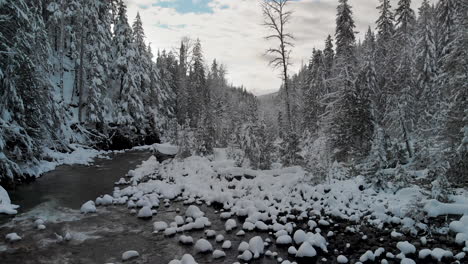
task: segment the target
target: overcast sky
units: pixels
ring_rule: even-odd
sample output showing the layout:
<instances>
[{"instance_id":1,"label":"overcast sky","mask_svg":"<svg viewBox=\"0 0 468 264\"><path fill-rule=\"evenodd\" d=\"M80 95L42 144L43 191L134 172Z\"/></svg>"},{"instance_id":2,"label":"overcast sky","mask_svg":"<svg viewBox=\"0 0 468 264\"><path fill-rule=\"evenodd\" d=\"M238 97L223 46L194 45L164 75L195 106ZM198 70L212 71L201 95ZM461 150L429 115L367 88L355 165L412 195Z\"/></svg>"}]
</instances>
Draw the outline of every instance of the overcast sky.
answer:
<instances>
[{"instance_id":1,"label":"overcast sky","mask_svg":"<svg viewBox=\"0 0 468 264\"><path fill-rule=\"evenodd\" d=\"M271 45L263 39L267 33L261 25L263 20L258 0L127 0L129 20L131 24L138 11L141 15L147 39L151 44L154 51L163 49L172 50L180 45L181 38L187 36L195 39L200 37L206 61L210 62L215 58L228 67L228 79L235 85L243 85L250 91L257 95L264 94L278 90L281 83L278 72L268 66L268 59L264 56L265 50ZM293 63L292 72L296 72L303 62L306 63L312 52L313 47L323 49L323 43L328 34L334 35L337 0L296 0L290 3L290 7L294 12L294 18L288 28L296 38L292 56ZM352 6L357 27L356 30L360 32L361 37L369 25L373 26L378 16L378 0L349 0ZM422 0L413 0L413 7L416 12ZM392 0L394 9L397 4L397 0Z\"/></svg>"}]
</instances>

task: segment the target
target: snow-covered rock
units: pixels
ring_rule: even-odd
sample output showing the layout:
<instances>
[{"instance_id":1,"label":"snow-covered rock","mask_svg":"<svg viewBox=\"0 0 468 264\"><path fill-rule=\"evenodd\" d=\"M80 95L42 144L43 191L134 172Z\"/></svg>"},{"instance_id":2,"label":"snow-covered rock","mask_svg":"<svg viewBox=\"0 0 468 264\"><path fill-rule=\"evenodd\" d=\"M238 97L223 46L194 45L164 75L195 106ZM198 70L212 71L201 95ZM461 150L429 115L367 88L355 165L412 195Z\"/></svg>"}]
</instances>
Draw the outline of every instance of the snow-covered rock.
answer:
<instances>
[{"instance_id":1,"label":"snow-covered rock","mask_svg":"<svg viewBox=\"0 0 468 264\"><path fill-rule=\"evenodd\" d=\"M80 212L85 214L90 213L95 213L96 211L96 207L94 201L89 201L85 203L81 206Z\"/></svg>"},{"instance_id":2,"label":"snow-covered rock","mask_svg":"<svg viewBox=\"0 0 468 264\"><path fill-rule=\"evenodd\" d=\"M225 224L225 230L227 231L231 231L237 227L237 224L235 220L233 219L228 219Z\"/></svg>"},{"instance_id":3,"label":"snow-covered rock","mask_svg":"<svg viewBox=\"0 0 468 264\"><path fill-rule=\"evenodd\" d=\"M251 238L249 242L249 249L253 254L253 256L255 259L260 257L260 256L264 254L264 244L263 240L260 236L256 236L252 238Z\"/></svg>"},{"instance_id":4,"label":"snow-covered rock","mask_svg":"<svg viewBox=\"0 0 468 264\"><path fill-rule=\"evenodd\" d=\"M342 255L339 255L337 258L337 262L340 263L348 263L348 258Z\"/></svg>"},{"instance_id":5,"label":"snow-covered rock","mask_svg":"<svg viewBox=\"0 0 468 264\"><path fill-rule=\"evenodd\" d=\"M145 206L141 208L138 213L137 217L140 218L151 218L153 214L153 212L151 208L151 206Z\"/></svg>"},{"instance_id":6,"label":"snow-covered rock","mask_svg":"<svg viewBox=\"0 0 468 264\"><path fill-rule=\"evenodd\" d=\"M238 256L238 259L248 262L251 260L252 260L253 256L252 252L248 251L250 250L245 250L242 254Z\"/></svg>"},{"instance_id":7,"label":"snow-covered rock","mask_svg":"<svg viewBox=\"0 0 468 264\"><path fill-rule=\"evenodd\" d=\"M127 251L122 254L122 259L123 261L132 260L130 259L138 258L140 256L138 252L134 250L129 250L131 251Z\"/></svg>"},{"instance_id":8,"label":"snow-covered rock","mask_svg":"<svg viewBox=\"0 0 468 264\"><path fill-rule=\"evenodd\" d=\"M193 238L191 236L181 235L179 238L179 242L186 245L193 244L194 242Z\"/></svg>"},{"instance_id":9,"label":"snow-covered rock","mask_svg":"<svg viewBox=\"0 0 468 264\"><path fill-rule=\"evenodd\" d=\"M249 243L248 243L244 241L243 241L239 244L238 249L238 251L241 252L243 252L249 249L250 246Z\"/></svg>"},{"instance_id":10,"label":"snow-covered rock","mask_svg":"<svg viewBox=\"0 0 468 264\"><path fill-rule=\"evenodd\" d=\"M213 248L210 242L205 239L199 239L195 244L195 248L196 252L200 253L204 253L213 251Z\"/></svg>"},{"instance_id":11,"label":"snow-covered rock","mask_svg":"<svg viewBox=\"0 0 468 264\"><path fill-rule=\"evenodd\" d=\"M185 215L186 217L190 217L194 219L196 219L204 216L204 212L201 211L198 207L194 205L190 205L187 209Z\"/></svg>"},{"instance_id":12,"label":"snow-covered rock","mask_svg":"<svg viewBox=\"0 0 468 264\"><path fill-rule=\"evenodd\" d=\"M415 264L417 263L413 260L409 258L403 258L400 263L401 264Z\"/></svg>"},{"instance_id":13,"label":"snow-covered rock","mask_svg":"<svg viewBox=\"0 0 468 264\"><path fill-rule=\"evenodd\" d=\"M303 243L306 239L306 233L302 230L300 229L296 231L293 236L294 238L294 242L299 245Z\"/></svg>"},{"instance_id":14,"label":"snow-covered rock","mask_svg":"<svg viewBox=\"0 0 468 264\"><path fill-rule=\"evenodd\" d=\"M157 221L159 222L154 222L153 224L153 228L155 232L163 231L164 230L168 228L168 224L167 223L162 221Z\"/></svg>"},{"instance_id":15,"label":"snow-covered rock","mask_svg":"<svg viewBox=\"0 0 468 264\"><path fill-rule=\"evenodd\" d=\"M307 242L302 243L302 244L297 251L296 256L297 257L301 258L304 257L315 257L317 254L316 250L314 249L310 243L306 241Z\"/></svg>"},{"instance_id":16,"label":"snow-covered rock","mask_svg":"<svg viewBox=\"0 0 468 264\"><path fill-rule=\"evenodd\" d=\"M10 233L5 236L6 241L10 242L14 242L22 240L22 236L21 238L17 233Z\"/></svg>"},{"instance_id":17,"label":"snow-covered rock","mask_svg":"<svg viewBox=\"0 0 468 264\"><path fill-rule=\"evenodd\" d=\"M281 235L283 236L279 236L276 241L276 244L281 245L288 245L292 243L292 238L288 235Z\"/></svg>"},{"instance_id":18,"label":"snow-covered rock","mask_svg":"<svg viewBox=\"0 0 468 264\"><path fill-rule=\"evenodd\" d=\"M405 242L399 242L397 243L397 247L401 252L401 253L405 255L407 254L416 253L416 247L407 241L403 241Z\"/></svg>"},{"instance_id":19,"label":"snow-covered rock","mask_svg":"<svg viewBox=\"0 0 468 264\"><path fill-rule=\"evenodd\" d=\"M232 245L231 241L227 240L223 242L222 247L224 249L230 249Z\"/></svg>"},{"instance_id":20,"label":"snow-covered rock","mask_svg":"<svg viewBox=\"0 0 468 264\"><path fill-rule=\"evenodd\" d=\"M114 198L111 196L107 194L102 197L98 197L95 204L99 206L100 205L106 206L108 205L112 205L113 203Z\"/></svg>"},{"instance_id":21,"label":"snow-covered rock","mask_svg":"<svg viewBox=\"0 0 468 264\"><path fill-rule=\"evenodd\" d=\"M168 263L170 264L197 264L197 263L193 257L193 256L189 254L185 254L181 259L182 260L173 260Z\"/></svg>"},{"instance_id":22,"label":"snow-covered rock","mask_svg":"<svg viewBox=\"0 0 468 264\"><path fill-rule=\"evenodd\" d=\"M224 236L220 234L218 236L217 234L215 241L219 243L223 242L224 240Z\"/></svg>"},{"instance_id":23,"label":"snow-covered rock","mask_svg":"<svg viewBox=\"0 0 468 264\"><path fill-rule=\"evenodd\" d=\"M223 251L219 250L215 250L213 253L213 258L216 259L222 258L226 257L226 253Z\"/></svg>"}]
</instances>

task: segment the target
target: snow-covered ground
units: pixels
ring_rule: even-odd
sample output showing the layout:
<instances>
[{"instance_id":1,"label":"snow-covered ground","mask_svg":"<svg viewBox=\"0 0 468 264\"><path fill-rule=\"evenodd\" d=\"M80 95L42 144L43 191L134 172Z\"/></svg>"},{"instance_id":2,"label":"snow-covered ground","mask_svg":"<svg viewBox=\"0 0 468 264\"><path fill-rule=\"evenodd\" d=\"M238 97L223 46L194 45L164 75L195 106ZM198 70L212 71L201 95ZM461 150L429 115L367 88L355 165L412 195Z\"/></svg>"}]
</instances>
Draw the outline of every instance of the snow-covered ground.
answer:
<instances>
[{"instance_id":1,"label":"snow-covered ground","mask_svg":"<svg viewBox=\"0 0 468 264\"><path fill-rule=\"evenodd\" d=\"M345 180L336 180L328 184L312 185L310 175L300 167L281 168L263 171L235 167L234 161L227 160L222 150L218 149L215 154L213 160L201 157L192 157L182 160L176 160L160 163L153 157L143 163L137 168L129 172L129 179L121 179L120 184L126 183L130 184L120 188L116 187L113 194L114 203L127 204L128 208L137 212L136 208L147 208L149 215L157 215L156 208L161 205L169 206L174 199L184 201L184 204L200 204L215 205L221 209L219 217L226 220L226 230L232 230L236 225L235 219L244 219L239 236L251 231L269 232L274 235L276 244L291 246L288 250L293 257L299 258L320 256L321 252L328 254L330 249L339 254L333 257L344 264L350 256L341 255L342 251L328 247L335 233L331 230L325 234L321 229L327 230L344 221L348 223L345 231L350 234L360 234L362 241L369 239L362 226L366 226L377 229L385 229L396 244L394 252L387 252L383 247L376 250L370 249L357 260L362 262L373 261L378 258L386 261L407 263L430 256L435 259L444 257L456 260L463 259L468 249L467 216L462 217L459 221L453 221L449 226L433 228L431 222L434 217L448 214L461 216L468 213L468 201L466 193L462 192L451 197L451 203L441 203L431 199L429 193L417 186L401 189L395 193L387 192L377 192L366 184L365 178L361 177ZM178 233L188 234L191 230L210 229L210 222L198 208L192 205L180 217L180 222L162 223L155 224L155 232L164 231L169 237ZM453 240L460 245L456 252L434 248L426 248L427 236L434 234L446 234L450 232ZM262 247L247 248L240 250L239 259L246 262L264 255ZM214 250L207 240L199 240L194 244L198 252L210 252ZM406 240L419 238L418 248ZM187 237L180 237L183 243L192 244L193 240ZM216 250L214 258L222 258L223 253ZM175 259L173 263L184 263ZM249 242L260 245L259 241ZM271 251L267 255L275 255Z\"/></svg>"},{"instance_id":2,"label":"snow-covered ground","mask_svg":"<svg viewBox=\"0 0 468 264\"><path fill-rule=\"evenodd\" d=\"M35 216L30 226L23 229L10 225L5 232L5 251L23 247L29 243L38 243L41 257L52 251L55 256L65 257L68 243L84 249L102 247L107 243L115 244L101 257L94 256L96 261L115 262L134 260L138 263L154 262L159 263L246 263L260 259L262 263L435 263L441 261L452 263L467 263L468 237L467 195L461 191L451 197L451 203L442 203L432 200L429 192L417 187L404 188L396 192L377 192L361 177L345 180L337 180L327 184L312 185L312 176L300 167L282 168L264 171L235 167L234 161L228 160L223 149L217 149L212 158L192 157L182 160L167 160L161 163L154 156L143 162L116 183L113 193L103 195L92 201L83 201L80 218L62 223ZM87 258L86 254L76 254L80 259ZM57 243L62 243L60 247L51 247Z\"/></svg>"}]
</instances>

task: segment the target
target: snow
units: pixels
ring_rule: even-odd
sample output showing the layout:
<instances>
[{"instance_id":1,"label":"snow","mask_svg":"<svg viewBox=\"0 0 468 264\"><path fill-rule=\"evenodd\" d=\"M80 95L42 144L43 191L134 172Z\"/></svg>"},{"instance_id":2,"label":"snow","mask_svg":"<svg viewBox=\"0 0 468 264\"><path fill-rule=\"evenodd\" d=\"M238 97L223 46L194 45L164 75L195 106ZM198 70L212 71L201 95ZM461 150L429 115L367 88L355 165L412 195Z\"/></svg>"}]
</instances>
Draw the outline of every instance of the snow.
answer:
<instances>
[{"instance_id":1,"label":"snow","mask_svg":"<svg viewBox=\"0 0 468 264\"><path fill-rule=\"evenodd\" d=\"M260 256L264 254L264 243L261 237L260 236L256 236L252 238L251 238L249 242L249 249L253 254L255 259L259 258Z\"/></svg>"},{"instance_id":2,"label":"snow","mask_svg":"<svg viewBox=\"0 0 468 264\"><path fill-rule=\"evenodd\" d=\"M283 236L279 236L276 241L276 244L283 245L287 245L292 243L292 238L288 235L281 235Z\"/></svg>"},{"instance_id":3,"label":"snow","mask_svg":"<svg viewBox=\"0 0 468 264\"><path fill-rule=\"evenodd\" d=\"M91 213L95 213L96 211L96 207L94 202L93 201L89 201L85 203L81 206L80 212L86 214Z\"/></svg>"},{"instance_id":4,"label":"snow","mask_svg":"<svg viewBox=\"0 0 468 264\"><path fill-rule=\"evenodd\" d=\"M449 226L450 230L456 233L456 236L455 241L459 244L465 244L465 247L468 247L468 214L463 216L462 216L459 221L455 221L451 222Z\"/></svg>"},{"instance_id":5,"label":"snow","mask_svg":"<svg viewBox=\"0 0 468 264\"><path fill-rule=\"evenodd\" d=\"M299 245L303 243L306 239L306 234L302 229L301 231L300 229L296 231L293 236L294 238L295 243Z\"/></svg>"},{"instance_id":6,"label":"snow","mask_svg":"<svg viewBox=\"0 0 468 264\"><path fill-rule=\"evenodd\" d=\"M194 219L196 219L204 216L204 214L198 207L194 205L190 205L187 209L185 215L186 217L190 217Z\"/></svg>"},{"instance_id":7,"label":"snow","mask_svg":"<svg viewBox=\"0 0 468 264\"><path fill-rule=\"evenodd\" d=\"M215 250L213 253L213 258L216 259L222 258L226 257L226 253L224 251L220 250Z\"/></svg>"},{"instance_id":8,"label":"snow","mask_svg":"<svg viewBox=\"0 0 468 264\"><path fill-rule=\"evenodd\" d=\"M6 190L1 186L0 187L0 214L5 214L12 215L17 214L17 210L16 209L20 207L17 205L11 204L11 201L9 196Z\"/></svg>"},{"instance_id":9,"label":"snow","mask_svg":"<svg viewBox=\"0 0 468 264\"><path fill-rule=\"evenodd\" d=\"M297 251L296 256L297 257L301 258L302 257L315 257L317 254L316 250L314 249L310 243L306 241L307 242L302 243L302 244Z\"/></svg>"},{"instance_id":10,"label":"snow","mask_svg":"<svg viewBox=\"0 0 468 264\"><path fill-rule=\"evenodd\" d=\"M227 231L231 231L237 227L237 224L235 220L234 219L230 219L226 221L225 226L225 230Z\"/></svg>"},{"instance_id":11,"label":"snow","mask_svg":"<svg viewBox=\"0 0 468 264\"><path fill-rule=\"evenodd\" d=\"M253 258L253 254L248 250L245 250L239 257L238 255L238 259L243 260L247 262L248 262Z\"/></svg>"},{"instance_id":12,"label":"snow","mask_svg":"<svg viewBox=\"0 0 468 264\"><path fill-rule=\"evenodd\" d=\"M230 249L232 245L231 241L227 240L223 242L222 247L224 249Z\"/></svg>"},{"instance_id":13,"label":"snow","mask_svg":"<svg viewBox=\"0 0 468 264\"><path fill-rule=\"evenodd\" d=\"M397 243L397 247L401 252L401 253L405 255L407 254L416 253L416 247L407 241L403 241L405 242L399 242Z\"/></svg>"},{"instance_id":14,"label":"snow","mask_svg":"<svg viewBox=\"0 0 468 264\"><path fill-rule=\"evenodd\" d=\"M96 200L95 204L99 206L100 205L105 205L103 206L112 205L113 203L113 197L107 194L102 197L98 197Z\"/></svg>"},{"instance_id":15,"label":"snow","mask_svg":"<svg viewBox=\"0 0 468 264\"><path fill-rule=\"evenodd\" d=\"M224 240L224 236L220 234L218 236L217 234L215 241L219 243L223 242Z\"/></svg>"},{"instance_id":16,"label":"snow","mask_svg":"<svg viewBox=\"0 0 468 264\"><path fill-rule=\"evenodd\" d=\"M141 208L138 213L138 218L151 218L153 214L153 210L152 212L151 206L145 206Z\"/></svg>"},{"instance_id":17,"label":"snow","mask_svg":"<svg viewBox=\"0 0 468 264\"><path fill-rule=\"evenodd\" d=\"M197 264L197 263L193 257L193 256L189 254L185 254L181 259L182 260L173 260L168 263L170 264Z\"/></svg>"},{"instance_id":18,"label":"snow","mask_svg":"<svg viewBox=\"0 0 468 264\"><path fill-rule=\"evenodd\" d=\"M194 241L192 237L191 236L181 235L179 238L179 242L186 245L193 244Z\"/></svg>"},{"instance_id":19,"label":"snow","mask_svg":"<svg viewBox=\"0 0 468 264\"><path fill-rule=\"evenodd\" d=\"M5 238L8 242L14 242L22 240L22 236L21 238L17 233L10 233L6 235Z\"/></svg>"},{"instance_id":20,"label":"snow","mask_svg":"<svg viewBox=\"0 0 468 264\"><path fill-rule=\"evenodd\" d=\"M400 263L401 264L415 264L417 263L413 260L409 258L403 258Z\"/></svg>"},{"instance_id":21,"label":"snow","mask_svg":"<svg viewBox=\"0 0 468 264\"><path fill-rule=\"evenodd\" d=\"M163 231L164 230L168 228L168 224L167 223L162 221L157 221L159 222L154 222L153 224L153 228L155 232Z\"/></svg>"},{"instance_id":22,"label":"snow","mask_svg":"<svg viewBox=\"0 0 468 264\"><path fill-rule=\"evenodd\" d=\"M204 253L213 251L213 248L210 242L205 239L199 239L195 244L195 248L196 252L200 253Z\"/></svg>"},{"instance_id":23,"label":"snow","mask_svg":"<svg viewBox=\"0 0 468 264\"><path fill-rule=\"evenodd\" d=\"M429 200L424 207L424 211L427 212L428 217L437 217L441 215L461 215L468 214L468 204L466 203L461 204L455 203L452 204L442 203L436 200Z\"/></svg>"},{"instance_id":24,"label":"snow","mask_svg":"<svg viewBox=\"0 0 468 264\"><path fill-rule=\"evenodd\" d=\"M241 252L243 252L249 249L250 246L249 243L248 243L244 241L243 241L239 244L238 249L238 251Z\"/></svg>"},{"instance_id":25,"label":"snow","mask_svg":"<svg viewBox=\"0 0 468 264\"><path fill-rule=\"evenodd\" d=\"M339 255L337 258L337 262L340 263L348 263L348 258L342 255Z\"/></svg>"},{"instance_id":26,"label":"snow","mask_svg":"<svg viewBox=\"0 0 468 264\"><path fill-rule=\"evenodd\" d=\"M165 144L156 144L152 145L153 149L158 152L165 155L169 155L172 156L177 154L179 150L180 149L176 146L172 145L168 143L163 143Z\"/></svg>"},{"instance_id":27,"label":"snow","mask_svg":"<svg viewBox=\"0 0 468 264\"><path fill-rule=\"evenodd\" d=\"M140 256L138 252L134 250L129 250L131 251L127 251L122 254L122 259L123 261L132 260L130 259L138 258Z\"/></svg>"}]
</instances>

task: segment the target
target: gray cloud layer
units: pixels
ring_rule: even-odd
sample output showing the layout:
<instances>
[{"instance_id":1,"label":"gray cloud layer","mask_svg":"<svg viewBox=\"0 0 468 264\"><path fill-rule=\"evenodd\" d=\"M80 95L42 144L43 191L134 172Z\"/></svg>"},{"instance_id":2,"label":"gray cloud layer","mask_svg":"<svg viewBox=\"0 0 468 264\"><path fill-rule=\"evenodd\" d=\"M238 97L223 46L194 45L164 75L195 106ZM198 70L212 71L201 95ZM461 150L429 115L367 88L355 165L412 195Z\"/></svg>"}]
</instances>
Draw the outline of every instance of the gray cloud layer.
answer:
<instances>
[{"instance_id":1,"label":"gray cloud layer","mask_svg":"<svg viewBox=\"0 0 468 264\"><path fill-rule=\"evenodd\" d=\"M163 49L171 50L179 46L180 39L185 36L201 39L207 62L215 58L227 65L229 80L236 85L244 85L251 91L258 95L277 90L281 83L277 73L268 66L268 58L264 57L264 51L271 45L263 37L268 33L262 26L262 15L258 0L212 0L210 5L213 9L212 13L197 14L193 13L182 14L171 8L163 8L151 5L160 1L174 1L172 0L127 0L130 22L136 15L138 10L142 17L148 42L152 45L153 50ZM323 42L328 34L334 35L337 0L302 0L291 2L290 7L294 12L294 18L288 28L296 37L295 47L292 54L294 72L301 66L302 61L306 62L310 56L313 48L323 48ZM378 0L350 0L353 10L358 32L361 37L369 25L373 26L379 14L375 7L379 4ZM412 5L416 12L422 0L415 0ZM393 8L397 6L397 0L392 0ZM145 5L149 8L140 8Z\"/></svg>"}]
</instances>

